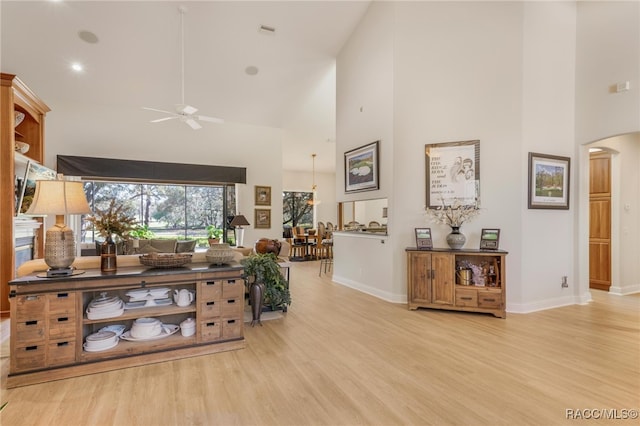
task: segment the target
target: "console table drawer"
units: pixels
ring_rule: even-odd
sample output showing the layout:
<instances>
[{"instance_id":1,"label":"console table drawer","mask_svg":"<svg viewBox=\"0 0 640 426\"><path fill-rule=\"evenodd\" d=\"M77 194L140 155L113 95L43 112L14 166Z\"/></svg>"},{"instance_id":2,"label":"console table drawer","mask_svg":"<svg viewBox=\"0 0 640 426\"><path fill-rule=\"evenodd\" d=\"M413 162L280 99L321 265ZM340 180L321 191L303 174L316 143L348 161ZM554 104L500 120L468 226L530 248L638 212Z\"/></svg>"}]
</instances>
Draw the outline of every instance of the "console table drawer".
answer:
<instances>
[{"instance_id":1,"label":"console table drawer","mask_svg":"<svg viewBox=\"0 0 640 426\"><path fill-rule=\"evenodd\" d=\"M485 308L500 308L502 305L502 296L501 292L497 291L478 291L478 306Z\"/></svg>"},{"instance_id":2,"label":"console table drawer","mask_svg":"<svg viewBox=\"0 0 640 426\"><path fill-rule=\"evenodd\" d=\"M208 342L220 339L221 335L222 327L222 323L220 319L216 318L208 321L201 321L198 330L198 334L199 332L201 342Z\"/></svg>"},{"instance_id":3,"label":"console table drawer","mask_svg":"<svg viewBox=\"0 0 640 426\"><path fill-rule=\"evenodd\" d=\"M76 308L76 294L73 292L61 292L59 293L48 294L47 298L49 302L49 313L60 313L72 315L75 314Z\"/></svg>"},{"instance_id":4,"label":"console table drawer","mask_svg":"<svg viewBox=\"0 0 640 426\"><path fill-rule=\"evenodd\" d=\"M198 296L201 300L216 300L222 298L222 288L223 284L222 280L208 280L199 283L199 287Z\"/></svg>"},{"instance_id":5,"label":"console table drawer","mask_svg":"<svg viewBox=\"0 0 640 426\"><path fill-rule=\"evenodd\" d=\"M16 334L15 338L18 345L29 342L37 342L44 341L45 337L45 329L46 327L44 319L34 319L30 320L17 322L16 327Z\"/></svg>"},{"instance_id":6,"label":"console table drawer","mask_svg":"<svg viewBox=\"0 0 640 426\"><path fill-rule=\"evenodd\" d=\"M72 339L61 339L63 340L50 341L48 346L47 363L48 366L53 366L71 364L75 362L75 341Z\"/></svg>"},{"instance_id":7,"label":"console table drawer","mask_svg":"<svg viewBox=\"0 0 640 426\"><path fill-rule=\"evenodd\" d=\"M220 317L222 313L222 301L218 300L213 300L209 301L205 301L200 303L200 311L203 318L209 318Z\"/></svg>"},{"instance_id":8,"label":"console table drawer","mask_svg":"<svg viewBox=\"0 0 640 426\"><path fill-rule=\"evenodd\" d=\"M57 314L49 316L49 337L54 339L67 337L71 337L75 336L76 328L76 324L75 317L61 314Z\"/></svg>"},{"instance_id":9,"label":"console table drawer","mask_svg":"<svg viewBox=\"0 0 640 426\"><path fill-rule=\"evenodd\" d=\"M242 336L243 332L243 317L235 318L223 318L222 323L222 338L225 339L236 338Z\"/></svg>"},{"instance_id":10,"label":"console table drawer","mask_svg":"<svg viewBox=\"0 0 640 426\"><path fill-rule=\"evenodd\" d=\"M478 294L477 290L473 289L458 289L458 287L455 291L455 295L456 299L455 302L456 306L467 307L478 307Z\"/></svg>"},{"instance_id":11,"label":"console table drawer","mask_svg":"<svg viewBox=\"0 0 640 426\"><path fill-rule=\"evenodd\" d=\"M221 315L224 317L236 317L243 312L243 298L238 297L236 298L224 299L221 301L222 307L222 311Z\"/></svg>"},{"instance_id":12,"label":"console table drawer","mask_svg":"<svg viewBox=\"0 0 640 426\"><path fill-rule=\"evenodd\" d=\"M223 280L222 287L222 297L227 298L233 298L240 297L244 294L245 290L244 279L230 279L228 280Z\"/></svg>"},{"instance_id":13,"label":"console table drawer","mask_svg":"<svg viewBox=\"0 0 640 426\"><path fill-rule=\"evenodd\" d=\"M16 347L13 357L14 372L18 372L42 368L45 368L45 355L46 357L45 345L41 343L36 345L29 345Z\"/></svg>"},{"instance_id":14,"label":"console table drawer","mask_svg":"<svg viewBox=\"0 0 640 426\"><path fill-rule=\"evenodd\" d=\"M15 309L17 321L25 320L42 319L45 317L46 303L46 295L22 295L15 298L16 309Z\"/></svg>"}]
</instances>

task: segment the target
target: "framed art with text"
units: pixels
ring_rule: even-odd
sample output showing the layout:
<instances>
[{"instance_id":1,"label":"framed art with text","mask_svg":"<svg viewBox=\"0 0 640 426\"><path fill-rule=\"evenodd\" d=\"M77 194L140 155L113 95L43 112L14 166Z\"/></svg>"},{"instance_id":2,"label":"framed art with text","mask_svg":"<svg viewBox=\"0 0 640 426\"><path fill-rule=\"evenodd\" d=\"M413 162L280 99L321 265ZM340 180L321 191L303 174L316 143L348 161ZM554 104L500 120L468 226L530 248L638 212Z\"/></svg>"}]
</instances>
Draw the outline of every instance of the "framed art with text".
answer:
<instances>
[{"instance_id":1,"label":"framed art with text","mask_svg":"<svg viewBox=\"0 0 640 426\"><path fill-rule=\"evenodd\" d=\"M345 193L373 190L379 189L379 140L344 153Z\"/></svg>"},{"instance_id":2,"label":"framed art with text","mask_svg":"<svg viewBox=\"0 0 640 426\"><path fill-rule=\"evenodd\" d=\"M528 181L528 209L569 209L570 171L570 158L559 156L534 153L529 152Z\"/></svg>"},{"instance_id":3,"label":"framed art with text","mask_svg":"<svg viewBox=\"0 0 640 426\"><path fill-rule=\"evenodd\" d=\"M255 209L255 218L254 216L255 223L254 228L261 229L267 229L271 228L271 210L267 209Z\"/></svg>"},{"instance_id":4,"label":"framed art with text","mask_svg":"<svg viewBox=\"0 0 640 426\"><path fill-rule=\"evenodd\" d=\"M432 237L430 228L415 228L416 244L417 249L424 250L428 250L433 248Z\"/></svg>"},{"instance_id":5,"label":"framed art with text","mask_svg":"<svg viewBox=\"0 0 640 426\"><path fill-rule=\"evenodd\" d=\"M468 141L425 144L426 172L426 208L433 208L453 205L454 203L458 206L477 205L479 199L480 185L480 140L474 140Z\"/></svg>"}]
</instances>

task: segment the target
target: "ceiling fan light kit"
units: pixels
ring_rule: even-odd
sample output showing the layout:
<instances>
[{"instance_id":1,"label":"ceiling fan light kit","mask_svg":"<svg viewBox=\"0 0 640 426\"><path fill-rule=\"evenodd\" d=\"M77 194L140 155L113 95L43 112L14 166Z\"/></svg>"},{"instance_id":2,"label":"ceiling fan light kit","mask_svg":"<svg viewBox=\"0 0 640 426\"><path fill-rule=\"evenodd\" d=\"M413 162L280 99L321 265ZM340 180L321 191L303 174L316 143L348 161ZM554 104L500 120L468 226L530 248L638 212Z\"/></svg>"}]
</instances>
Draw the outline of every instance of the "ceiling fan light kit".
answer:
<instances>
[{"instance_id":1,"label":"ceiling fan light kit","mask_svg":"<svg viewBox=\"0 0 640 426\"><path fill-rule=\"evenodd\" d=\"M174 119L178 119L189 126L194 130L203 128L197 121L202 121L214 123L224 123L224 119L200 115L195 115L198 109L185 103L185 67L184 52L185 48L184 37L184 15L187 9L181 5L178 9L180 14L181 48L181 103L175 105L175 112L146 107L142 108L146 110L168 114L170 116L152 120L151 123L157 123Z\"/></svg>"}]
</instances>

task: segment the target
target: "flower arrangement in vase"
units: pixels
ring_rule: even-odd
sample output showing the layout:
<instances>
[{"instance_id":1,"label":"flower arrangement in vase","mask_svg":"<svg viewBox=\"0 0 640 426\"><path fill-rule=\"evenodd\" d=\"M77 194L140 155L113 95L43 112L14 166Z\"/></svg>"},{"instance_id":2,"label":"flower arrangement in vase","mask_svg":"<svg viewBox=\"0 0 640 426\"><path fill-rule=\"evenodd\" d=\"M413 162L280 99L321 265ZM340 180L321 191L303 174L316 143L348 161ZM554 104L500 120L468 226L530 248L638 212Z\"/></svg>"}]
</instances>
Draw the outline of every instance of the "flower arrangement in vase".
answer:
<instances>
[{"instance_id":1,"label":"flower arrangement in vase","mask_svg":"<svg viewBox=\"0 0 640 426\"><path fill-rule=\"evenodd\" d=\"M466 241L466 237L459 231L462 224L475 218L480 212L477 201L473 204L469 204L463 205L459 199L455 199L453 203L449 205L445 205L444 200L442 200L442 206L434 208L426 208L426 215L431 221L447 225L451 228L451 232L447 237L447 242L452 249L461 249Z\"/></svg>"},{"instance_id":2,"label":"flower arrangement in vase","mask_svg":"<svg viewBox=\"0 0 640 426\"><path fill-rule=\"evenodd\" d=\"M115 200L112 200L107 210L94 209L95 213L87 217L87 221L92 224L98 233L106 239L100 248L101 264L101 271L110 273L117 271L117 264L116 260L117 252L117 247L116 243L113 239L114 236L122 240L129 240L131 232L135 230L137 223L135 217L129 215L124 211L123 206L116 206Z\"/></svg>"}]
</instances>

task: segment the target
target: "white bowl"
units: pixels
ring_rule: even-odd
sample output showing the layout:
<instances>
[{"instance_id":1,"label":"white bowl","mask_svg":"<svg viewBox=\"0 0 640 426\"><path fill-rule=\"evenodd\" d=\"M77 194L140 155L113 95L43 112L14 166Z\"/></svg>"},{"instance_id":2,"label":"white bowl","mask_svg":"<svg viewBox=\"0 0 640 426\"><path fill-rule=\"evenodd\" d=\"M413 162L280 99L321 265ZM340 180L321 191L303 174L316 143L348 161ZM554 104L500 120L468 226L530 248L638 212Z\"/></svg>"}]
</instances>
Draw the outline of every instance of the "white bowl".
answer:
<instances>
[{"instance_id":1,"label":"white bowl","mask_svg":"<svg viewBox=\"0 0 640 426\"><path fill-rule=\"evenodd\" d=\"M29 151L30 146L28 143L17 141L15 141L15 151L20 153L23 154L24 154Z\"/></svg>"},{"instance_id":2,"label":"white bowl","mask_svg":"<svg viewBox=\"0 0 640 426\"><path fill-rule=\"evenodd\" d=\"M162 333L162 323L158 319L152 318L140 318L135 320L130 331L130 335L135 338L147 338L156 336Z\"/></svg>"}]
</instances>

